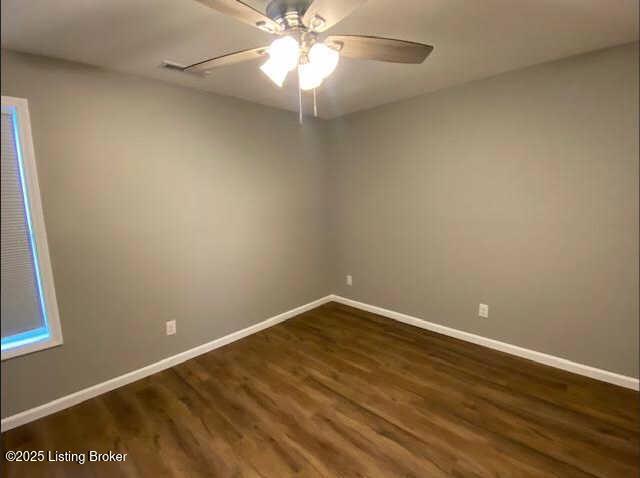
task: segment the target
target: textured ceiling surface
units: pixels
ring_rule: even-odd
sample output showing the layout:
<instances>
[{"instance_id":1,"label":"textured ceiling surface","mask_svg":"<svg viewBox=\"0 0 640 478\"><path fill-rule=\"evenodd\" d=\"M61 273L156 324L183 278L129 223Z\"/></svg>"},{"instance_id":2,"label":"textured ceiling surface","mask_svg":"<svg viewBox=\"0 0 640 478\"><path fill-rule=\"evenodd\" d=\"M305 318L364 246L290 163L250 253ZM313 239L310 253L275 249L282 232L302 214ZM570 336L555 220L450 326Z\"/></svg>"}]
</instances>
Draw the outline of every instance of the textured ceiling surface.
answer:
<instances>
[{"instance_id":1,"label":"textured ceiling surface","mask_svg":"<svg viewBox=\"0 0 640 478\"><path fill-rule=\"evenodd\" d=\"M638 0L368 0L361 8L333 28L329 33L376 35L427 43L435 46L434 52L423 65L406 65L344 59L319 92L321 117L331 118L507 71L580 53L638 40ZM230 52L269 44L273 37L190 0L1 0L3 48L71 60L235 97L280 108L297 110L296 82L290 77L283 89L277 89L259 70L257 61L217 70L207 78L199 78L160 68L163 59L188 64ZM244 0L264 11L264 0Z\"/></svg>"}]
</instances>

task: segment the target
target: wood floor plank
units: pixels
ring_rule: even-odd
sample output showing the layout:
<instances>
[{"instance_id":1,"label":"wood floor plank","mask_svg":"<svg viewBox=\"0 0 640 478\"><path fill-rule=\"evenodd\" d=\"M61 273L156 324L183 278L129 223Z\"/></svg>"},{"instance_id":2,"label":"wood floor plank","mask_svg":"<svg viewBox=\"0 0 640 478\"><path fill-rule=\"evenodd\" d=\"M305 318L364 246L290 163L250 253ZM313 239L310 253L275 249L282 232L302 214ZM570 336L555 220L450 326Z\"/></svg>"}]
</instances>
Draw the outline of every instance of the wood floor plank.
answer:
<instances>
[{"instance_id":1,"label":"wood floor plank","mask_svg":"<svg viewBox=\"0 0 640 478\"><path fill-rule=\"evenodd\" d=\"M99 451L127 453L127 460L119 463L34 463L2 462L2 476L9 477L288 477L534 477L619 478L640 476L640 394L391 320L332 302L276 326L132 384L1 435L3 450Z\"/></svg>"}]
</instances>

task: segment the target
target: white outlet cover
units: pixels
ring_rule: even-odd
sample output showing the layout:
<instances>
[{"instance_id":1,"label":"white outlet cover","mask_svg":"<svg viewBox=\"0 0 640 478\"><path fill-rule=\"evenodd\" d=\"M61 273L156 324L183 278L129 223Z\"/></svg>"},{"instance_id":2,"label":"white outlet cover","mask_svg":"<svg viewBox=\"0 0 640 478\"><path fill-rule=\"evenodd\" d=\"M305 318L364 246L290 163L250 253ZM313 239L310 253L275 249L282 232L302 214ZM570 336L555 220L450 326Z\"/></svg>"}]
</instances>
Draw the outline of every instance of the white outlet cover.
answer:
<instances>
[{"instance_id":1,"label":"white outlet cover","mask_svg":"<svg viewBox=\"0 0 640 478\"><path fill-rule=\"evenodd\" d=\"M353 279L351 275L347 275L346 278L346 284L350 286L354 285L353 284Z\"/></svg>"},{"instance_id":2,"label":"white outlet cover","mask_svg":"<svg viewBox=\"0 0 640 478\"><path fill-rule=\"evenodd\" d=\"M489 312L489 306L486 304L480 304L479 307L478 311L478 315L483 318L488 318Z\"/></svg>"},{"instance_id":3,"label":"white outlet cover","mask_svg":"<svg viewBox=\"0 0 640 478\"><path fill-rule=\"evenodd\" d=\"M166 321L166 335L172 335L176 334L176 320Z\"/></svg>"}]
</instances>

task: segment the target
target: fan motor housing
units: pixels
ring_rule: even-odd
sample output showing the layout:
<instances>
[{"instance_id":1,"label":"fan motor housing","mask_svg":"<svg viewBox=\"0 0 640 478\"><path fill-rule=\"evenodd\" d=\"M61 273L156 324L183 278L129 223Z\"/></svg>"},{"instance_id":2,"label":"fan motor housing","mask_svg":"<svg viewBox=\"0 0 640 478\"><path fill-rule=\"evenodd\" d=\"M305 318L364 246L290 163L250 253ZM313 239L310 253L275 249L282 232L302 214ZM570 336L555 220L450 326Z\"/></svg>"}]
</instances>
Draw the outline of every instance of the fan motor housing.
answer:
<instances>
[{"instance_id":1,"label":"fan motor housing","mask_svg":"<svg viewBox=\"0 0 640 478\"><path fill-rule=\"evenodd\" d=\"M298 27L302 27L302 18L312 1L313 0L273 0L266 6L266 15L273 20L282 25L285 29Z\"/></svg>"}]
</instances>

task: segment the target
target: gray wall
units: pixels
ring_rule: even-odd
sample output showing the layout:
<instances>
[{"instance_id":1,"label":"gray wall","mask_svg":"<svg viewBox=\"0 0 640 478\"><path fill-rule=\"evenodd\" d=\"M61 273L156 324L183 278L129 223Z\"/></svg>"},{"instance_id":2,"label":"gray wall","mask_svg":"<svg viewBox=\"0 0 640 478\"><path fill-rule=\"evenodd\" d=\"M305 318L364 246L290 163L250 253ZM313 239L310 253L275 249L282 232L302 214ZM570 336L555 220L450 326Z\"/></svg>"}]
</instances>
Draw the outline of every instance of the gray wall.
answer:
<instances>
[{"instance_id":1,"label":"gray wall","mask_svg":"<svg viewBox=\"0 0 640 478\"><path fill-rule=\"evenodd\" d=\"M105 380L230 333L328 294L326 234L326 164L320 153L322 124L298 125L296 115L239 101L63 62L2 51L2 94L28 98L47 230L65 345L2 362L2 417L9 415ZM177 336L165 336L164 321L177 318Z\"/></svg>"},{"instance_id":2,"label":"gray wall","mask_svg":"<svg viewBox=\"0 0 640 478\"><path fill-rule=\"evenodd\" d=\"M330 123L333 131L331 210L335 221L330 229L336 293L441 324L638 378L638 44L597 52L506 74L350 116ZM477 310L479 302L490 304L490 319L478 319ZM354 275L354 286L345 286L344 275Z\"/></svg>"},{"instance_id":3,"label":"gray wall","mask_svg":"<svg viewBox=\"0 0 640 478\"><path fill-rule=\"evenodd\" d=\"M427 320L631 376L638 377L638 45L629 45L510 73L324 123L309 121L300 129L294 114L65 62L2 51L2 94L29 98L42 195L65 342L64 346L2 362L2 417L9 415L105 380L247 326L332 292L416 316ZM178 335L164 336L164 321L178 320ZM476 318L479 302L490 304L490 319ZM346 273L355 276L352 288L343 285Z\"/></svg>"}]
</instances>

